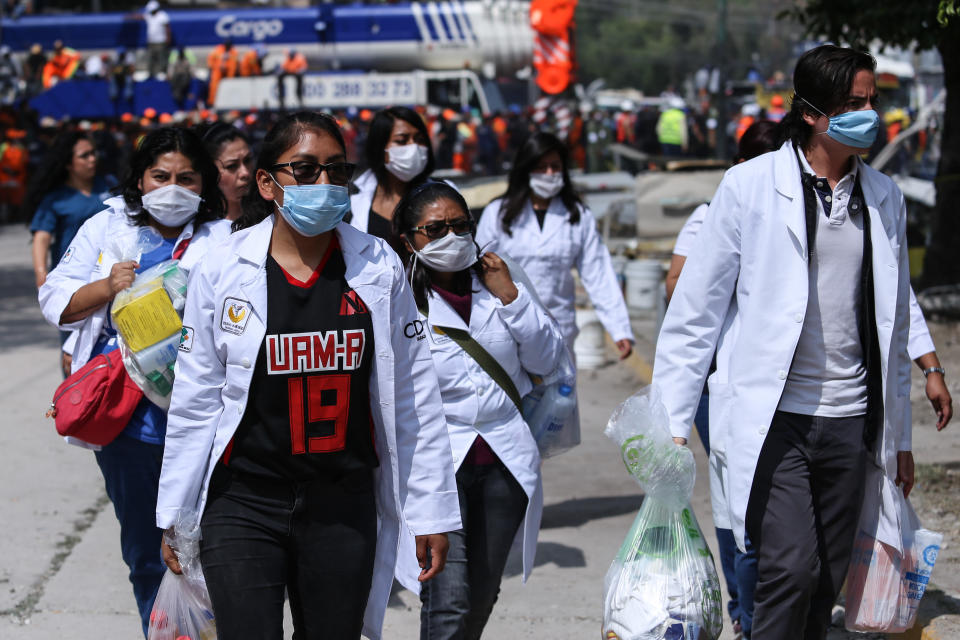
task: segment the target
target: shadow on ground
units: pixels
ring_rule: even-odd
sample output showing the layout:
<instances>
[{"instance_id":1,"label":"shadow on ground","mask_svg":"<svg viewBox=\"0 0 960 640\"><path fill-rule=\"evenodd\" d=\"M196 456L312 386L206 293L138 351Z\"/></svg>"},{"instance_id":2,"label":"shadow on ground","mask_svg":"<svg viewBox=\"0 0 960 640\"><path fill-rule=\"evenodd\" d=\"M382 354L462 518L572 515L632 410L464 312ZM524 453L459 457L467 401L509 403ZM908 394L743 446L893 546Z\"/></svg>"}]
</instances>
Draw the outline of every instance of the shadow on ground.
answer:
<instances>
[{"instance_id":1,"label":"shadow on ground","mask_svg":"<svg viewBox=\"0 0 960 640\"><path fill-rule=\"evenodd\" d=\"M541 529L580 526L593 520L639 511L643 498L642 494L621 496L607 496L573 499L545 506L541 523Z\"/></svg>"},{"instance_id":2,"label":"shadow on ground","mask_svg":"<svg viewBox=\"0 0 960 640\"><path fill-rule=\"evenodd\" d=\"M40 313L33 273L30 268L18 266L2 266L0 270L0 353L20 347L44 345L55 347L58 343L58 333L54 328L47 324Z\"/></svg>"}]
</instances>

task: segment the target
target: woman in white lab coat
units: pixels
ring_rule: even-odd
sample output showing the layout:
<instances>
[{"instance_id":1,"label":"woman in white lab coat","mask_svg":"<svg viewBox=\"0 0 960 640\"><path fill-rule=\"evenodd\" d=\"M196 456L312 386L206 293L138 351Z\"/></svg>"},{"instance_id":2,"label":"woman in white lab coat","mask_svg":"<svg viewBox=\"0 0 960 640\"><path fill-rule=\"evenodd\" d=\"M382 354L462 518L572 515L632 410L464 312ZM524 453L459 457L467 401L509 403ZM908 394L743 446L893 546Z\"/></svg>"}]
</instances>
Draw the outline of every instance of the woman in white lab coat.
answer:
<instances>
[{"instance_id":1,"label":"woman in white lab coat","mask_svg":"<svg viewBox=\"0 0 960 640\"><path fill-rule=\"evenodd\" d=\"M336 121L326 114L300 111L281 120L267 133L257 164L255 183L236 232L192 273L184 319L185 331L172 398L157 508L157 525L166 528L200 513L200 556L221 639L282 639L284 592L289 594L296 636L302 638L378 638L394 575L411 590L443 569L447 543L445 532L460 528L451 454L435 372L400 260L384 243L341 222L350 205L346 186L353 172ZM180 567L168 546L163 555L172 570ZM425 569L428 552L434 563Z\"/></svg>"},{"instance_id":2,"label":"woman in white lab coat","mask_svg":"<svg viewBox=\"0 0 960 640\"><path fill-rule=\"evenodd\" d=\"M553 134L541 132L532 135L519 149L509 176L507 192L485 208L478 225L477 242L483 248L500 252L516 260L535 284L540 299L556 320L571 351L578 331L574 310L575 295L572 268L576 268L602 323L615 342L622 359L630 355L634 339L624 299L613 268L611 258L598 233L594 216L581 202L570 181L568 154L565 145Z\"/></svg>"},{"instance_id":3,"label":"woman in white lab coat","mask_svg":"<svg viewBox=\"0 0 960 640\"><path fill-rule=\"evenodd\" d=\"M392 215L399 201L411 188L427 179L434 170L434 158L428 130L422 118L410 108L401 106L387 107L376 113L370 125L364 148L364 163L367 168L355 181L356 192L351 197L351 211L350 224L360 230L390 241L393 234Z\"/></svg>"},{"instance_id":4,"label":"woman in white lab coat","mask_svg":"<svg viewBox=\"0 0 960 640\"><path fill-rule=\"evenodd\" d=\"M86 221L38 292L42 313L52 325L72 330L72 371L76 372L94 356L117 349L116 334L108 315L113 297L132 283L137 273L167 259L178 258L182 267L190 269L209 247L229 235L229 223L222 219L225 204L217 185L217 170L197 136L183 128L159 128L145 137L131 159L130 172L122 184L122 195L106 200L106 209ZM145 398L139 404L126 428L116 439L96 452L96 458L121 528L121 551L127 565L145 636L153 602L165 568L159 552L161 531L155 527L154 515L166 418L165 412ZM138 227L149 227L163 237L163 244L133 261L116 253L115 245L137 233Z\"/></svg>"},{"instance_id":5,"label":"woman in white lab coat","mask_svg":"<svg viewBox=\"0 0 960 640\"><path fill-rule=\"evenodd\" d=\"M464 199L451 185L430 181L414 189L400 203L395 213L396 230L405 243L403 249L425 333L438 375L455 468L464 528L450 533L450 547L445 572L421 590L421 639L478 639L495 603L507 556L515 536L522 537L524 580L532 569L543 503L539 456L536 443L515 402L533 387L528 374L551 374L565 347L558 327L521 284L515 283L502 259L490 252L480 257L473 235L474 223ZM468 334L496 363L483 365L450 336ZM514 400L504 387L507 375L513 386Z\"/></svg>"}]
</instances>

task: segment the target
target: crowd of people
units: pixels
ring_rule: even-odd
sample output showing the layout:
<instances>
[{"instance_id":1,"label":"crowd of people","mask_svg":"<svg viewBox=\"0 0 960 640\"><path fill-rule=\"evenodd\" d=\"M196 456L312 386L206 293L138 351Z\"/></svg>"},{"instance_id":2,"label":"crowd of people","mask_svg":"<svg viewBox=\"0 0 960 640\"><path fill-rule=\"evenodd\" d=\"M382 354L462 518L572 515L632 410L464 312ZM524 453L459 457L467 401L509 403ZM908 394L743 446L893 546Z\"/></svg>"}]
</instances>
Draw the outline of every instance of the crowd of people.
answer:
<instances>
[{"instance_id":1,"label":"crowd of people","mask_svg":"<svg viewBox=\"0 0 960 640\"><path fill-rule=\"evenodd\" d=\"M64 376L77 375L93 357L119 349L111 302L149 267L173 258L190 274L170 410L141 399L120 435L94 452L122 532L120 542L145 634L162 574L182 568L163 534L195 513L202 533L200 556L220 638L281 638L285 592L289 598L297 638L378 638L393 579L421 595L421 638L479 638L493 610L513 539L522 541L524 578L532 571L544 496L538 445L523 418L519 398L570 354L575 336L573 268L624 359L635 342L612 260L570 178L578 150L548 131L490 123L500 154L511 153L508 185L476 220L457 188L430 175L466 148L448 145L442 113L394 106L375 113L254 114L221 120L197 113L177 124L149 118L37 133L50 150L22 198L32 218L34 268L43 316L63 333ZM693 423L701 430L718 481L711 483L723 565L730 556L731 615L744 637L823 639L858 529L897 545L900 520L888 497L913 486L909 401L910 357L922 368L941 429L952 419L951 400L929 335L911 310L903 199L894 183L859 160L879 129L873 59L860 52L825 45L801 56L794 78L795 99L780 124L756 123L742 133L739 159L688 234L658 345L653 384L660 389L676 444L685 447ZM111 253L110 241L141 228L151 228L163 243L133 260ZM670 137L679 131L670 120L658 128Z\"/></svg>"},{"instance_id":2,"label":"crowd of people","mask_svg":"<svg viewBox=\"0 0 960 640\"><path fill-rule=\"evenodd\" d=\"M143 398L120 435L94 453L121 528L121 546L145 632L164 569L181 569L161 534L191 509L201 514L201 559L221 638L280 636L284 592L288 593L298 636L344 638L378 634L393 578L421 594L423 637L479 637L493 608L509 549L517 535L525 542L525 576L532 570L543 500L538 447L504 381L444 334L460 330L495 359L519 394L532 390L531 375L548 376L569 353L575 333L571 268L578 268L625 358L634 343L622 294L590 213L572 188L568 150L553 134L537 133L522 143L502 208L494 202L484 220L503 220L481 231L456 187L429 179L437 163L428 122L418 110L395 106L370 115L365 137L355 136L348 120L312 111L270 116L268 122L141 123L61 132L54 138L25 200L33 209L34 265L43 315L63 332L64 376L75 375L98 354L109 354L120 346L110 312L112 299L151 266L174 257L191 274L183 320L191 345L181 349L169 411ZM116 258L108 248L113 239L145 226L162 236L163 244L133 260ZM509 250L538 290L529 292L498 253ZM118 184L100 160L120 153L119 139L130 152L111 166L125 168ZM538 251L517 251L520 233L543 237ZM320 340L331 340L345 353L324 364ZM94 153L98 135L114 145ZM301 362L291 349L309 349ZM297 337L317 336L295 348ZM349 159L362 158L363 173Z\"/></svg>"}]
</instances>

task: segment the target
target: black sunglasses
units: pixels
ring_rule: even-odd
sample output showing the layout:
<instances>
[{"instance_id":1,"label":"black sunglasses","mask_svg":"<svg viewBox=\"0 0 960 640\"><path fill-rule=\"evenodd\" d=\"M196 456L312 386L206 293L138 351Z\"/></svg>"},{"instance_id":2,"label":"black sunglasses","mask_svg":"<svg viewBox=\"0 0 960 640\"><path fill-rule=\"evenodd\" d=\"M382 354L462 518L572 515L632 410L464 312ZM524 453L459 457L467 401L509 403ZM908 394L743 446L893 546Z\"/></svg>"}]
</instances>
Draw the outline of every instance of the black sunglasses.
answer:
<instances>
[{"instance_id":1,"label":"black sunglasses","mask_svg":"<svg viewBox=\"0 0 960 640\"><path fill-rule=\"evenodd\" d=\"M470 233L473 229L475 224L472 218L462 218L451 222L441 221L437 221L413 228L412 231L423 231L426 236L431 239L439 239L446 235L448 227L457 235L464 235Z\"/></svg>"},{"instance_id":2,"label":"black sunglasses","mask_svg":"<svg viewBox=\"0 0 960 640\"><path fill-rule=\"evenodd\" d=\"M321 163L310 161L295 161L276 164L271 167L271 172L288 167L295 180L299 184L315 184L321 173L326 171L331 184L346 185L352 177L357 166L353 163L345 162Z\"/></svg>"}]
</instances>

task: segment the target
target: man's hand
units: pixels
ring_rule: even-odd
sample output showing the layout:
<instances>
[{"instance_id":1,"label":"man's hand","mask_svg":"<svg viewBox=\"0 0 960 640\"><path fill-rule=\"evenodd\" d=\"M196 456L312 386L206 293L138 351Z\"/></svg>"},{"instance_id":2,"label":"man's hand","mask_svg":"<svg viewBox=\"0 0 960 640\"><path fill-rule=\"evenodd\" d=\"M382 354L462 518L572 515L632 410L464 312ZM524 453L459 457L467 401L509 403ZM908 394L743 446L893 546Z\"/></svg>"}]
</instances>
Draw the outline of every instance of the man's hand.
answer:
<instances>
[{"instance_id":1,"label":"man's hand","mask_svg":"<svg viewBox=\"0 0 960 640\"><path fill-rule=\"evenodd\" d=\"M914 485L914 460L912 455L912 451L899 451L897 454L897 468L896 485L902 487L904 497L908 497Z\"/></svg>"},{"instance_id":2,"label":"man's hand","mask_svg":"<svg viewBox=\"0 0 960 640\"><path fill-rule=\"evenodd\" d=\"M61 352L61 365L63 373L65 378L69 376L71 372L72 368L72 355L65 352Z\"/></svg>"},{"instance_id":3,"label":"man's hand","mask_svg":"<svg viewBox=\"0 0 960 640\"><path fill-rule=\"evenodd\" d=\"M687 442L687 438L677 437L673 437L673 440L677 445L682 446L686 446Z\"/></svg>"},{"instance_id":4,"label":"man's hand","mask_svg":"<svg viewBox=\"0 0 960 640\"><path fill-rule=\"evenodd\" d=\"M619 340L615 343L620 354L619 359L623 360L631 355L632 351L633 342L630 340L626 338Z\"/></svg>"},{"instance_id":5,"label":"man's hand","mask_svg":"<svg viewBox=\"0 0 960 640\"><path fill-rule=\"evenodd\" d=\"M432 578L443 570L449 546L448 538L446 533L422 535L416 536L416 554L421 571L418 580L423 583Z\"/></svg>"},{"instance_id":6,"label":"man's hand","mask_svg":"<svg viewBox=\"0 0 960 640\"><path fill-rule=\"evenodd\" d=\"M942 374L938 372L930 372L926 378L926 395L930 402L938 418L936 425L937 430L940 431L944 429L952 418L952 398L946 386L944 378Z\"/></svg>"}]
</instances>

